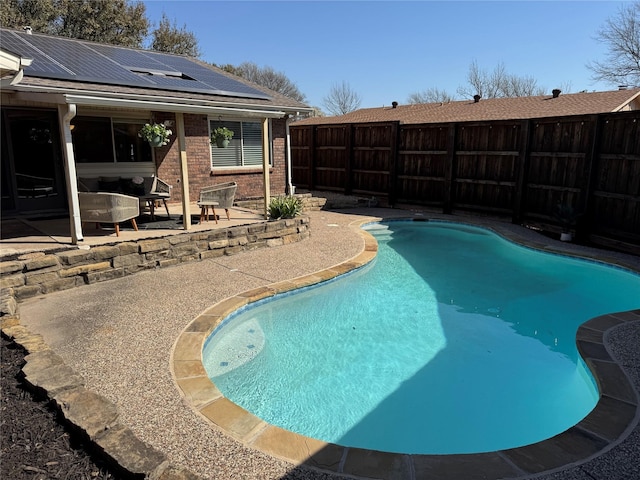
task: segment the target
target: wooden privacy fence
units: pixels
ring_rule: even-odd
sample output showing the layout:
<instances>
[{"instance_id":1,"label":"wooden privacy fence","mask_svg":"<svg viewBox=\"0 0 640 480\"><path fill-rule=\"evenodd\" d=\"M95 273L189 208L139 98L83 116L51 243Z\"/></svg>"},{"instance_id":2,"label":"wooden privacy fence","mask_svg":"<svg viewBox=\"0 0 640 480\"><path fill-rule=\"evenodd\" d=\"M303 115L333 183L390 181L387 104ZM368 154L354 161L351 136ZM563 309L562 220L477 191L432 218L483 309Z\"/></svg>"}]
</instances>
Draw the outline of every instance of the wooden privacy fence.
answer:
<instances>
[{"instance_id":1,"label":"wooden privacy fence","mask_svg":"<svg viewBox=\"0 0 640 480\"><path fill-rule=\"evenodd\" d=\"M582 239L640 254L640 111L618 113L519 120L430 124L401 124L397 122L291 126L293 184L300 188L373 196L389 205L408 204L440 207L446 214L457 209L510 216L515 223L537 225L549 231L559 231L559 223L555 216L558 204L570 205L579 215L575 233Z\"/></svg>"}]
</instances>

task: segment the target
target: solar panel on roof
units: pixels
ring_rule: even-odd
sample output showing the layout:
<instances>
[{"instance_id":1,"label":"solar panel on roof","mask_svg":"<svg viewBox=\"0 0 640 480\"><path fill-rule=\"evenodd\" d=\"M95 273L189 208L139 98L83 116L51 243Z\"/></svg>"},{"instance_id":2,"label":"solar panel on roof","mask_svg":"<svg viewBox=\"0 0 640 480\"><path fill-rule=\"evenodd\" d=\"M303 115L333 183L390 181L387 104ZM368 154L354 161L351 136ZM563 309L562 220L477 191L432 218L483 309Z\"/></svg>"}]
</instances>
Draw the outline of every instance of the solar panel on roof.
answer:
<instances>
[{"instance_id":1,"label":"solar panel on roof","mask_svg":"<svg viewBox=\"0 0 640 480\"><path fill-rule=\"evenodd\" d=\"M140 68L159 69L163 68L163 64L157 62L140 51L107 45L95 44L91 44L87 47L103 55L121 66L128 67L134 66Z\"/></svg>"},{"instance_id":2,"label":"solar panel on roof","mask_svg":"<svg viewBox=\"0 0 640 480\"><path fill-rule=\"evenodd\" d=\"M265 94L251 87L205 67L195 62L189 60L183 57L169 55L156 52L146 52L144 53L174 69L173 70L180 71L191 77L196 79L212 88L227 92L232 92L243 93L250 95L256 93L265 97Z\"/></svg>"},{"instance_id":3,"label":"solar panel on roof","mask_svg":"<svg viewBox=\"0 0 640 480\"><path fill-rule=\"evenodd\" d=\"M32 45L22 41L20 37L10 32L2 31L0 38L0 46L17 54L25 58L31 58L38 66L32 71L36 71L51 75L55 78L61 78L54 75L72 75L72 72L36 48Z\"/></svg>"},{"instance_id":4,"label":"solar panel on roof","mask_svg":"<svg viewBox=\"0 0 640 480\"><path fill-rule=\"evenodd\" d=\"M13 31L1 30L0 45L6 44L9 49L22 56L35 59L31 65L25 68L25 74L38 77L147 88L155 88L176 91L202 93L248 98L271 99L268 95L259 90L207 68L187 58L168 54L99 44L77 40L39 35L29 35Z\"/></svg>"}]
</instances>

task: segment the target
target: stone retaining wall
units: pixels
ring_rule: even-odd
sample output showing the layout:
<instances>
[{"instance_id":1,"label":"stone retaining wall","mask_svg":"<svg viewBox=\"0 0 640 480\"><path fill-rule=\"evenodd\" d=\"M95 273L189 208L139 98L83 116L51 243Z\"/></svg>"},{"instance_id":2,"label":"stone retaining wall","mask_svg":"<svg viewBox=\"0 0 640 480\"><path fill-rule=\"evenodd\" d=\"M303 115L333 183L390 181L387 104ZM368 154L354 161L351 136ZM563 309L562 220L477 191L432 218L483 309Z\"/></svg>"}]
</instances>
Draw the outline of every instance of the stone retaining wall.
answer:
<instances>
[{"instance_id":1,"label":"stone retaining wall","mask_svg":"<svg viewBox=\"0 0 640 480\"><path fill-rule=\"evenodd\" d=\"M295 194L294 196L302 201L302 211L318 211L324 209L328 199L325 198L314 196L310 193L306 193L304 194ZM264 210L264 197L256 198L241 200L237 200L234 202L237 206L251 210L261 212Z\"/></svg>"},{"instance_id":2,"label":"stone retaining wall","mask_svg":"<svg viewBox=\"0 0 640 480\"><path fill-rule=\"evenodd\" d=\"M378 205L378 200L374 197L366 197L350 195L346 195L335 192L311 192L301 191L293 196L299 198L302 203L302 211L317 211L325 209L339 209L369 207L374 207ZM235 204L241 207L256 211L262 211L264 208L264 198L251 199L236 201Z\"/></svg>"},{"instance_id":3,"label":"stone retaining wall","mask_svg":"<svg viewBox=\"0 0 640 480\"><path fill-rule=\"evenodd\" d=\"M40 295L130 275L141 271L234 254L259 248L278 246L303 240L309 236L309 217L305 215L295 218L200 232L178 234L164 237L98 246L88 249L71 249L50 253L38 252L29 254L0 257L0 315L3 325L13 317L17 317L17 304L26 299Z\"/></svg>"}]
</instances>

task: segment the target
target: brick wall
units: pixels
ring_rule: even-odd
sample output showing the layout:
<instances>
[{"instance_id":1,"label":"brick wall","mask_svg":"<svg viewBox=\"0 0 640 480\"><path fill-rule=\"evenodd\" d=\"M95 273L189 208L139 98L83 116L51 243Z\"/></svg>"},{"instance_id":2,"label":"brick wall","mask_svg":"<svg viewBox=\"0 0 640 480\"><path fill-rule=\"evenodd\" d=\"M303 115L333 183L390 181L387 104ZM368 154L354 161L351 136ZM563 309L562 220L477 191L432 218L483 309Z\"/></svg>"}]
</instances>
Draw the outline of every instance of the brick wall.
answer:
<instances>
[{"instance_id":1,"label":"brick wall","mask_svg":"<svg viewBox=\"0 0 640 480\"><path fill-rule=\"evenodd\" d=\"M236 198L239 200L263 197L263 176L261 168L249 169L219 170L211 171L208 120L206 115L184 114L184 120L190 194L190 201L197 201L201 189L205 186L231 181L239 183ZM154 149L158 177L173 186L171 202L182 202L182 190L180 184L180 159L176 131L174 113L156 112L153 120L159 123L168 120L174 121L174 134L167 146ZM286 179L286 134L285 119L272 119L273 165L270 169L270 195L281 195L285 193Z\"/></svg>"}]
</instances>

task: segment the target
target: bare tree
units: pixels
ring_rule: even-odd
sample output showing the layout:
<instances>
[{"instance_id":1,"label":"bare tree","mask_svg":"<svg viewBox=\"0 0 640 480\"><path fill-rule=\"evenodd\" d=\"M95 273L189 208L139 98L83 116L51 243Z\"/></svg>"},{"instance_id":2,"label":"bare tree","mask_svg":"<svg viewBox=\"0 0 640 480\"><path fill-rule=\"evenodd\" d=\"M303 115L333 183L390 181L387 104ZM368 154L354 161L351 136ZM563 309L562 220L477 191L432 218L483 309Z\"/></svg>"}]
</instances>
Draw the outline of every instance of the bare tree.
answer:
<instances>
[{"instance_id":1,"label":"bare tree","mask_svg":"<svg viewBox=\"0 0 640 480\"><path fill-rule=\"evenodd\" d=\"M417 92L410 94L407 99L407 103L411 104L428 103L436 103L438 102L447 103L455 100L455 98L446 91L440 89L436 87L432 87L422 92Z\"/></svg>"},{"instance_id":2,"label":"bare tree","mask_svg":"<svg viewBox=\"0 0 640 480\"><path fill-rule=\"evenodd\" d=\"M194 34L186 29L186 25L179 29L174 21L172 25L164 12L157 28L151 32L152 37L150 47L153 50L168 53L184 55L192 57L199 57L201 53L198 46L198 41Z\"/></svg>"},{"instance_id":3,"label":"bare tree","mask_svg":"<svg viewBox=\"0 0 640 480\"><path fill-rule=\"evenodd\" d=\"M361 98L359 94L353 90L347 82L344 81L340 84L334 84L331 88L327 96L323 98L323 106L333 115L342 115L358 109L361 103Z\"/></svg>"},{"instance_id":4,"label":"bare tree","mask_svg":"<svg viewBox=\"0 0 640 480\"><path fill-rule=\"evenodd\" d=\"M499 85L506 74L505 68L503 64L496 66L493 72L488 72L480 68L475 59L470 66L467 76L468 86L463 86L458 88L457 93L464 97L472 97L477 94L484 98L495 98L499 96Z\"/></svg>"},{"instance_id":5,"label":"bare tree","mask_svg":"<svg viewBox=\"0 0 640 480\"><path fill-rule=\"evenodd\" d=\"M593 79L605 81L615 85L640 86L640 1L621 7L616 17L607 19L603 27L597 33L595 39L608 47L608 54L603 62L594 61L586 66L593 71Z\"/></svg>"},{"instance_id":6,"label":"bare tree","mask_svg":"<svg viewBox=\"0 0 640 480\"><path fill-rule=\"evenodd\" d=\"M306 100L305 96L298 88L284 73L275 71L271 66L260 67L252 62L245 62L236 67L232 65L222 65L219 68L270 89L295 100L302 102Z\"/></svg>"},{"instance_id":7,"label":"bare tree","mask_svg":"<svg viewBox=\"0 0 640 480\"><path fill-rule=\"evenodd\" d=\"M475 59L470 66L467 77L468 85L459 87L456 92L461 96L466 97L472 97L477 94L484 98L498 98L543 95L546 89L538 86L537 82L533 77L527 76L521 77L507 72L504 64L500 63L490 72L480 69Z\"/></svg>"}]
</instances>

